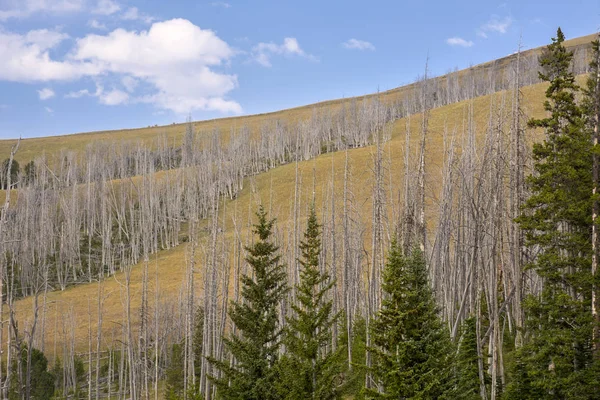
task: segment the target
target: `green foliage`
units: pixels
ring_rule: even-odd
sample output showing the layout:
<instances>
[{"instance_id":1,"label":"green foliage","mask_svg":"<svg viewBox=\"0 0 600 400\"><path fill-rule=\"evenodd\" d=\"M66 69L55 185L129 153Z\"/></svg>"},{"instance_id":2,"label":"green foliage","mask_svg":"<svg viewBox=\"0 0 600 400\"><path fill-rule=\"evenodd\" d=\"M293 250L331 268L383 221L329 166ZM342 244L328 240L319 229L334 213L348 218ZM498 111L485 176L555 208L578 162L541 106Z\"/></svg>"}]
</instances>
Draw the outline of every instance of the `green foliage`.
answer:
<instances>
[{"instance_id":1,"label":"green foliage","mask_svg":"<svg viewBox=\"0 0 600 400\"><path fill-rule=\"evenodd\" d=\"M10 173L11 186L17 182L20 171L20 167L19 162L13 159L10 168L9 172L9 165L10 159L8 158L3 161L2 166L2 170L0 176L2 178L1 187L3 189L7 189L8 181L8 177Z\"/></svg>"},{"instance_id":2,"label":"green foliage","mask_svg":"<svg viewBox=\"0 0 600 400\"><path fill-rule=\"evenodd\" d=\"M183 346L179 343L172 344L171 353L171 357L169 365L165 372L165 398L168 400L177 400L183 398L184 390L184 363Z\"/></svg>"},{"instance_id":3,"label":"green foliage","mask_svg":"<svg viewBox=\"0 0 600 400\"><path fill-rule=\"evenodd\" d=\"M38 400L48 400L52 398L55 388L55 377L48 370L48 361L44 354L37 349L31 348L30 386L30 398ZM26 346L22 346L20 362L21 372L19 374L19 364L14 361L13 368L13 376L12 387L9 393L9 399L20 399L22 394L26 392L26 380L27 368L28 350Z\"/></svg>"},{"instance_id":4,"label":"green foliage","mask_svg":"<svg viewBox=\"0 0 600 400\"><path fill-rule=\"evenodd\" d=\"M307 227L300 245L302 256L298 261L302 266L300 273L300 282L297 288L297 301L292 306L294 314L288 318L284 341L287 352L280 364L281 378L278 384L283 397L287 399L335 399L340 397L339 391L343 366L343 357L339 347L334 353L332 349L332 329L339 316L332 313L333 303L328 293L335 283L326 272L320 272L319 261L321 251L320 228L313 205L310 211Z\"/></svg>"},{"instance_id":5,"label":"green foliage","mask_svg":"<svg viewBox=\"0 0 600 400\"><path fill-rule=\"evenodd\" d=\"M201 368L203 357L204 319L204 308L201 306L199 306L196 312L195 319L195 323L193 335L193 343L192 341L194 352L194 370L197 377L199 377L201 373Z\"/></svg>"},{"instance_id":6,"label":"green foliage","mask_svg":"<svg viewBox=\"0 0 600 400\"><path fill-rule=\"evenodd\" d=\"M387 263L383 272L383 298L381 308L371 324L372 352L374 358L371 372L373 380L378 387L365 390L367 398L453 398L452 392L454 388L453 375L451 370L453 351L449 336L439 317L432 292L428 283L426 264L422 252L416 247L409 256L403 255L400 247L395 240L391 247Z\"/></svg>"},{"instance_id":7,"label":"green foliage","mask_svg":"<svg viewBox=\"0 0 600 400\"><path fill-rule=\"evenodd\" d=\"M538 255L529 266L543 279L543 290L539 296L529 296L525 302L526 319L525 324L527 341L517 352L511 370L511 381L506 390L506 398L586 398L593 389L586 377L592 364L591 347L592 322L591 317L591 243L590 239L592 207L592 150L590 132L586 128L584 111L576 102L575 94L580 90L571 71L572 54L563 47L564 36L559 27L557 35L539 60L543 69L540 78L549 83L544 106L549 115L543 119L531 119L529 126L543 128L547 134L544 142L533 145L534 173L528 179L531 195L525 204L523 213L517 220L526 235L526 244Z\"/></svg>"},{"instance_id":8,"label":"green foliage","mask_svg":"<svg viewBox=\"0 0 600 400\"><path fill-rule=\"evenodd\" d=\"M344 376L344 383L342 389L342 396L353 396L357 399L360 398L360 393L364 385L366 374L366 320L360 316L356 316L352 326L352 335L350 343L352 355L350 367L345 367ZM347 351L348 339L346 320L344 318L343 330L340 336L339 342L345 344L343 350L343 363L348 366L348 355Z\"/></svg>"},{"instance_id":9,"label":"green foliage","mask_svg":"<svg viewBox=\"0 0 600 400\"><path fill-rule=\"evenodd\" d=\"M257 212L258 222L254 227L254 233L258 235L258 241L245 249L249 253L246 259L252 270L252 274L241 276L242 290L242 301L230 303L229 315L237 329L236 334L224 339L225 347L235 359L235 364L210 358L209 361L223 373L220 378L210 377L216 384L219 397L225 399L267 400L277 398L276 387L278 354L280 346L281 330L279 323L278 312L281 302L287 291L286 274L278 253L279 248L272 241L272 231L274 220L267 220L267 215L262 205Z\"/></svg>"},{"instance_id":10,"label":"green foliage","mask_svg":"<svg viewBox=\"0 0 600 400\"><path fill-rule=\"evenodd\" d=\"M463 321L462 334L459 343L456 361L457 381L456 399L480 399L480 386L479 369L478 365L480 358L478 354L476 328L476 318L472 316Z\"/></svg>"},{"instance_id":11,"label":"green foliage","mask_svg":"<svg viewBox=\"0 0 600 400\"><path fill-rule=\"evenodd\" d=\"M24 183L26 184L33 183L35 179L36 173L36 166L33 160L30 160L25 166L23 170L24 174L23 175Z\"/></svg>"}]
</instances>

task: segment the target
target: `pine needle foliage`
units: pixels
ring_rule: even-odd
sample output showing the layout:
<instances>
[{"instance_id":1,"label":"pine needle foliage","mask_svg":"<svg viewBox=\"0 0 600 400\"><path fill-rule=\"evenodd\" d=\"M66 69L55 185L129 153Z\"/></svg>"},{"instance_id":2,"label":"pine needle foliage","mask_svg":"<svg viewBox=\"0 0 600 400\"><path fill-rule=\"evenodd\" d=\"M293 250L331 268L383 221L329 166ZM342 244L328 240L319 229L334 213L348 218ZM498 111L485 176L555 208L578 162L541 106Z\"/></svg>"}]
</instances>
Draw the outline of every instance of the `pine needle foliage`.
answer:
<instances>
[{"instance_id":1,"label":"pine needle foliage","mask_svg":"<svg viewBox=\"0 0 600 400\"><path fill-rule=\"evenodd\" d=\"M330 295L334 282L328 273L320 270L321 238L321 229L313 205L310 210L306 231L300 245L301 257L298 261L301 266L299 283L296 289L296 302L292 305L293 313L287 320L286 334L284 342L286 346L286 354L282 360L281 366L282 374L281 389L285 399L320 399L324 400L340 398L341 376L343 369L343 359L340 348L333 352L333 326L337 323L339 314L333 314L333 302Z\"/></svg>"},{"instance_id":2,"label":"pine needle foliage","mask_svg":"<svg viewBox=\"0 0 600 400\"><path fill-rule=\"evenodd\" d=\"M229 316L237 329L236 334L223 339L226 349L234 358L234 363L230 363L227 358L222 361L211 358L208 360L222 372L220 376L211 378L216 384L218 397L224 399L267 400L279 398L276 388L278 378L276 365L278 361L282 329L280 325L278 313L282 300L287 292L286 273L279 254L279 248L272 240L274 220L268 220L266 211L261 205L257 213L258 221L254 228L254 232L259 238L253 245L246 247L248 254L246 260L251 268L252 274L241 276L241 301L230 303Z\"/></svg>"},{"instance_id":3,"label":"pine needle foliage","mask_svg":"<svg viewBox=\"0 0 600 400\"><path fill-rule=\"evenodd\" d=\"M405 256L402 252L401 248L395 240L391 246L386 265L383 272L383 289L384 295L380 309L370 326L373 346L370 350L374 357L374 361L371 374L378 388L365 390L365 398L407 399L412 398L453 398L453 391L455 387L452 369L453 351L448 332L440 320L432 291L429 285L426 264L423 254L419 248L414 248L409 256Z\"/></svg>"},{"instance_id":4,"label":"pine needle foliage","mask_svg":"<svg viewBox=\"0 0 600 400\"><path fill-rule=\"evenodd\" d=\"M592 326L591 311L591 270L592 154L591 135L586 126L583 108L576 102L576 94L580 91L571 68L573 53L566 50L563 43L565 38L559 27L556 36L540 58L540 78L549 83L544 107L548 114L546 118L529 120L529 127L543 128L546 134L545 140L533 146L534 172L527 181L532 194L524 205L523 213L517 220L526 235L526 244L536 256L527 268L532 269L543 279L541 295L528 297L525 302L526 320L526 344L517 352L512 370L512 380L507 389L506 398L539 399L574 398L596 398L587 396L597 390L590 386L589 371L592 366L591 349Z\"/></svg>"}]
</instances>

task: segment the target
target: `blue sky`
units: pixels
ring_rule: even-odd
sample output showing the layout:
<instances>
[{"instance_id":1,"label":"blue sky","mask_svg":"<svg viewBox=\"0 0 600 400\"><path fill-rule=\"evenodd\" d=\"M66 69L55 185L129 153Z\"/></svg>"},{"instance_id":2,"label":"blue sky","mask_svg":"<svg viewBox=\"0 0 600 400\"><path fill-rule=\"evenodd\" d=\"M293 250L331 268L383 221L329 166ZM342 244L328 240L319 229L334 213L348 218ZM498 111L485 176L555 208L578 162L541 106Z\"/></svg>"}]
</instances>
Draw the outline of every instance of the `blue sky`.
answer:
<instances>
[{"instance_id":1,"label":"blue sky","mask_svg":"<svg viewBox=\"0 0 600 400\"><path fill-rule=\"evenodd\" d=\"M29 137L166 124L184 121L189 113L196 120L273 111L329 99L359 95L395 87L411 82L422 73L428 55L431 74L437 75L507 55L516 51L521 34L524 49L547 44L560 25L568 38L594 33L600 28L600 0L546 1L383 1L346 1L180 0L0 0L0 138Z\"/></svg>"}]
</instances>

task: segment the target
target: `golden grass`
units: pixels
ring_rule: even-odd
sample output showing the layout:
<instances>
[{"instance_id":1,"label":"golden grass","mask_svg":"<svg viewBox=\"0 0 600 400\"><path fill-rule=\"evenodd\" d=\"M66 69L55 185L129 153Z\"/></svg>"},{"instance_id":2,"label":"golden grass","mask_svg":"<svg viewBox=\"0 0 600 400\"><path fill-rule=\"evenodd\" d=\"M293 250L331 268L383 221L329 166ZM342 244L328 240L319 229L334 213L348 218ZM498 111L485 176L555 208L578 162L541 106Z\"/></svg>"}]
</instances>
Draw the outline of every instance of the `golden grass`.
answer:
<instances>
[{"instance_id":1,"label":"golden grass","mask_svg":"<svg viewBox=\"0 0 600 400\"><path fill-rule=\"evenodd\" d=\"M233 227L233 215L237 216L238 234L245 238L248 234L245 228L249 212L254 212L257 204L261 202L272 209L272 216L278 217L277 230L283 236L292 230L293 222L290 216L294 193L296 168L295 164L288 164L248 179L243 190L235 200L225 202L223 209L226 225L224 234L227 242L231 244L235 233ZM51 358L56 347L60 353L65 340L61 319L70 308L77 321L74 332L77 350L83 352L87 350L88 336L88 305L91 309L91 329L96 335L97 284L85 284L68 288L64 291L48 293L45 329L45 350ZM463 102L431 110L427 151L427 176L429 220L433 222L436 211L435 200L439 194L444 154L443 138L444 132L455 133L459 144L463 133L469 102ZM332 182L336 195L336 208L341 210L345 156L344 151L323 155L313 160L299 163L298 168L301 184L300 198L302 210L312 200L314 183L316 204L319 209L325 201L330 201ZM150 258L150 302L154 300L154 270L158 268L159 293L162 299L169 298L177 301L184 277L187 243L159 253ZM371 169L374 146L348 150L349 165L352 173L351 188L353 192L356 206L366 229L365 238L369 236L371 215ZM103 346L107 345L113 331L123 322L124 310L124 275L120 273L105 282L105 292L108 296L104 302ZM392 161L386 168L391 173L392 193L395 201L402 180L404 145L406 129L406 119L394 122L392 140L385 144L384 159ZM492 101L498 105L504 94L500 93L472 100L473 114L479 141L483 136L487 124ZM546 85L540 84L523 88L525 110L530 117L543 115L542 104ZM141 265L132 267L131 277L132 309L135 324L141 299ZM32 297L17 301L16 308L17 316L21 327L31 326ZM412 149L417 148L420 132L421 116L415 115L410 118ZM196 258L201 271L206 250L201 237ZM202 277L199 272L196 276L196 288L201 288ZM54 329L58 319L58 332Z\"/></svg>"}]
</instances>

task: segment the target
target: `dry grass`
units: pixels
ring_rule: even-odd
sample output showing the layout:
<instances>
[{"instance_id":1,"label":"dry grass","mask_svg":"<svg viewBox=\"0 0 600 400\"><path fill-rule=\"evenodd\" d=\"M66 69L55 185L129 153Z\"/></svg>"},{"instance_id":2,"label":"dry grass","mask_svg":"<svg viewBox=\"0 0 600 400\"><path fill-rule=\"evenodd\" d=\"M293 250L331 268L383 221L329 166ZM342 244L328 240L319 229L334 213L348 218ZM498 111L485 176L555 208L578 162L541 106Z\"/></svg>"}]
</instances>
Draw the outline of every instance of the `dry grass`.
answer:
<instances>
[{"instance_id":1,"label":"dry grass","mask_svg":"<svg viewBox=\"0 0 600 400\"><path fill-rule=\"evenodd\" d=\"M277 230L282 237L290 233L292 224L290 217L293 200L296 168L294 164L288 164L247 180L244 189L235 200L226 202L223 210L226 227L224 234L227 242L231 244L236 234L244 238L248 235L246 224L258 203L267 204L278 221ZM46 352L52 358L56 348L59 354L67 339L62 332L71 328L64 319L70 309L76 320L74 328L75 343L77 351L86 351L90 318L92 332L96 331L97 284L86 284L69 288L65 291L47 293L45 320L38 328L45 330L44 343ZM434 230L435 202L439 195L444 152L444 132L455 136L459 144L463 134L469 102L462 102L432 110L427 148L427 179L430 231ZM182 124L162 127L74 135L23 140L18 160L29 160L44 151L52 153L64 148L77 151L83 149L92 141L135 138L146 142L152 142L157 134L164 133L177 140L186 129ZM329 200L332 192L337 194L336 207L341 208L345 152L335 152L299 164L298 169L301 179L301 207L305 207L312 199L314 183L316 205L319 207ZM182 287L188 243L160 252L151 258L150 303L154 298L154 270L158 271L158 288L161 298L177 301ZM372 146L348 151L349 164L352 174L351 188L353 192L356 206L366 229L365 238L369 236L371 213L371 170L374 148ZM195 122L196 130L205 131L217 128L224 132L244 124L256 130L269 119L280 118L289 122L309 117L315 107L340 107L341 101L337 100L268 114ZM124 275L121 273L107 280L105 286L103 337L105 347L115 330L119 330L124 318ZM390 174L389 181L392 187L389 191L394 199L402 181L404 145L407 121L404 119L394 122L392 140L385 144L384 158L390 162L386 167ZM498 104L504 94L500 93L472 100L473 112L478 139L482 140L492 104ZM542 107L545 85L539 84L523 88L525 113L530 116L541 116L544 112ZM21 332L28 330L32 319L32 297L17 301L16 310ZM136 264L131 273L132 312L135 316L140 303L142 267ZM421 116L415 114L410 120L412 135L411 148L415 148L418 140ZM401 95L406 87L381 93L382 98L389 100ZM0 141L0 157L8 152L12 141ZM589 36L570 41L574 46L588 43L593 37ZM204 258L203 237L197 258L200 268ZM197 287L201 287L202 274L196 274ZM234 216L239 229L237 233L233 229ZM534 138L540 135L535 132L528 132ZM92 312L88 317L88 306Z\"/></svg>"},{"instance_id":2,"label":"dry grass","mask_svg":"<svg viewBox=\"0 0 600 400\"><path fill-rule=\"evenodd\" d=\"M272 208L272 215L278 218L277 231L284 236L291 231L292 222L290 216L293 201L296 169L294 164L288 164L249 179L237 199L227 202L223 209L226 225L225 238L231 245L235 233L233 227L234 214L238 227L245 226L251 213L259 202ZM88 302L91 303L92 332L96 331L96 318L97 284L87 284L69 288L65 291L49 293L47 297L47 313L45 325L45 350L52 357L55 346L60 350L65 342L62 319L67 310L71 309L77 321L74 331L77 351L86 351L88 338ZM439 193L444 153L443 139L444 131L456 135L459 144L468 108L468 101L432 110L427 148L427 180L430 221L434 221L435 203ZM301 207L305 207L312 199L314 183L317 208L330 199L332 184L337 195L337 206L340 211L345 159L345 152L338 152L323 155L313 160L299 163L298 168L301 179ZM150 265L150 300L154 299L154 272L157 267L160 297L177 301L184 277L187 243L174 248L159 253L152 258ZM368 237L371 214L371 167L374 148L372 146L348 151L349 163L352 174L351 188ZM109 340L114 329L118 329L123 320L124 312L124 274L118 274L105 282L105 292L108 296L104 304L104 338ZM385 144L385 159L392 162L386 167L391 174L393 199L402 182L404 144L406 129L406 119L394 122L392 140ZM492 102L498 104L502 98L503 93L476 99L472 102L475 122L480 140L487 124ZM528 115L539 116L543 114L542 104L545 86L538 84L523 89L525 107ZM140 303L142 267L138 264L132 268L131 283L132 309L135 316ZM31 324L32 298L27 298L16 303L17 315L22 331ZM412 148L416 148L419 137L420 115L411 116ZM201 270L204 257L204 241L201 237L197 260ZM244 238L249 234L245 228L240 228L238 233ZM201 287L202 274L197 274L197 287Z\"/></svg>"}]
</instances>

